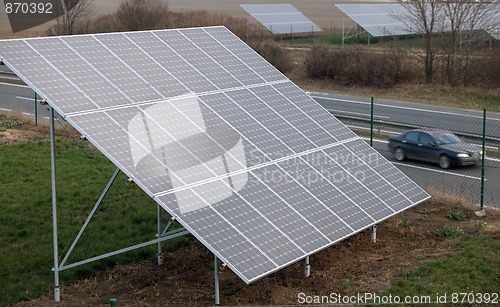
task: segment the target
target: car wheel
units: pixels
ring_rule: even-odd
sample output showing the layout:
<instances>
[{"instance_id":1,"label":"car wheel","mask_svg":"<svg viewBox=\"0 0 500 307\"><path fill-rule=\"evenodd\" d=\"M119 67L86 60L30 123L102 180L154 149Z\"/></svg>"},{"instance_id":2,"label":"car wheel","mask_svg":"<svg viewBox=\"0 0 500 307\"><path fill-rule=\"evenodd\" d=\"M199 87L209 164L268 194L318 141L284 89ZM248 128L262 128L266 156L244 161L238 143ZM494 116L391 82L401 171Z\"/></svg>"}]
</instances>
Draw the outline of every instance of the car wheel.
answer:
<instances>
[{"instance_id":1,"label":"car wheel","mask_svg":"<svg viewBox=\"0 0 500 307\"><path fill-rule=\"evenodd\" d=\"M401 161L405 160L406 157L405 154L404 150L401 148L399 147L395 149L394 156L397 161Z\"/></svg>"},{"instance_id":2,"label":"car wheel","mask_svg":"<svg viewBox=\"0 0 500 307\"><path fill-rule=\"evenodd\" d=\"M439 159L439 166L443 169L448 169L450 166L450 161L449 157L445 155L441 155Z\"/></svg>"}]
</instances>

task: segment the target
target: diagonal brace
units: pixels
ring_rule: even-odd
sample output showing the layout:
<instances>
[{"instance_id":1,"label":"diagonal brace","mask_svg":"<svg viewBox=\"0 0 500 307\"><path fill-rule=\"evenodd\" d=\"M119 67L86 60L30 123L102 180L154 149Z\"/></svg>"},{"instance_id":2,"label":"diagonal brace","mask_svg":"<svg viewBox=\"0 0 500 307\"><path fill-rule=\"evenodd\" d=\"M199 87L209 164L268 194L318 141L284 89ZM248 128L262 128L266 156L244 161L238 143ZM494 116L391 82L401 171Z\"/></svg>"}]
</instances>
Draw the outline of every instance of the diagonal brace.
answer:
<instances>
[{"instance_id":1,"label":"diagonal brace","mask_svg":"<svg viewBox=\"0 0 500 307\"><path fill-rule=\"evenodd\" d=\"M83 234L89 223L102 202L102 201L108 192L118 175L121 169L117 168L113 174L109 181L93 208L79 232L65 256L61 263L60 262L60 267L63 267L74 249L79 240Z\"/></svg>"}]
</instances>

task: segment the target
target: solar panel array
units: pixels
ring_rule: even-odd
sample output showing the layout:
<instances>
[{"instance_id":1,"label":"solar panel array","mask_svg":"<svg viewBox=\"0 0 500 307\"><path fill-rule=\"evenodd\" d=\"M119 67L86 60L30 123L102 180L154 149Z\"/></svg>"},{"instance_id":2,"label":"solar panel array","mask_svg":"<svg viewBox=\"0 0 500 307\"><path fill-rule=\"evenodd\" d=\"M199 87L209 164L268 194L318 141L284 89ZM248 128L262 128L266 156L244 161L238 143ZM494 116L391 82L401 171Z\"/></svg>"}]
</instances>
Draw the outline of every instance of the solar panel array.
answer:
<instances>
[{"instance_id":1,"label":"solar panel array","mask_svg":"<svg viewBox=\"0 0 500 307\"><path fill-rule=\"evenodd\" d=\"M412 22L408 15L411 8L411 4L390 3L392 4L336 4L337 7L371 35L375 37L416 34L421 33L421 27L416 22ZM500 39L500 9L500 5L496 4L470 4L473 5L481 5L481 8L476 10L476 12L485 11L484 17L481 13L477 15L482 15L483 22L475 21L476 29L484 29L496 39ZM434 27L435 32L450 31L450 22L448 18L443 17L443 23ZM464 7L463 12L475 12L471 8Z\"/></svg>"},{"instance_id":2,"label":"solar panel array","mask_svg":"<svg viewBox=\"0 0 500 307\"><path fill-rule=\"evenodd\" d=\"M494 38L497 40L500 40L500 4L496 3L498 4L492 4L493 8L491 10L491 18L489 18L486 22L485 28L488 33L489 34Z\"/></svg>"},{"instance_id":3,"label":"solar panel array","mask_svg":"<svg viewBox=\"0 0 500 307\"><path fill-rule=\"evenodd\" d=\"M299 260L421 202L429 197L425 192L239 39L224 27L201 28L9 40L0 41L0 56L3 62L19 76L150 196L240 277L248 283Z\"/></svg>"},{"instance_id":4,"label":"solar panel array","mask_svg":"<svg viewBox=\"0 0 500 307\"><path fill-rule=\"evenodd\" d=\"M416 26L409 26L402 21L402 19L407 13L405 7L399 4L335 4L339 9L353 20L370 34L375 37L411 34L419 33Z\"/></svg>"},{"instance_id":5,"label":"solar panel array","mask_svg":"<svg viewBox=\"0 0 500 307\"><path fill-rule=\"evenodd\" d=\"M242 4L241 7L252 16L272 33L275 34L299 33L314 32L320 32L323 30L298 10L292 4Z\"/></svg>"}]
</instances>

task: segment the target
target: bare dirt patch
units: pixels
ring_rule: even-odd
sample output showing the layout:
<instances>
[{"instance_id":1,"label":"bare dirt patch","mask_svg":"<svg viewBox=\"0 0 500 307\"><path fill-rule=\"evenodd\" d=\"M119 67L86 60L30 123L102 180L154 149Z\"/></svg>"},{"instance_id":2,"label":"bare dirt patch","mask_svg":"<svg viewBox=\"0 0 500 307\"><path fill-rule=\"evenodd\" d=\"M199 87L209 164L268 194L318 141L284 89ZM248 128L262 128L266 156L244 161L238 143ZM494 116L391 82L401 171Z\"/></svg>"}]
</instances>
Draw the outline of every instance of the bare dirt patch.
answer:
<instances>
[{"instance_id":1,"label":"bare dirt patch","mask_svg":"<svg viewBox=\"0 0 500 307\"><path fill-rule=\"evenodd\" d=\"M311 256L311 278L302 278L303 262L296 263L248 286L227 268L220 272L221 302L225 305L244 305L297 304L297 297L300 292L312 295L328 295L332 293L351 295L362 292L376 292L383 291L409 271L454 250L459 238L448 238L437 235L439 229L444 225L459 227L465 234L474 234L480 231L482 235L495 236L500 228L500 214L496 211L488 210L488 215L480 220L474 214L475 208L465 206L459 201L443 202L443 195L437 195L434 199L421 204L383 222L377 228L377 243L370 242L370 231L365 231ZM64 306L91 306L108 304L110 298L116 298L119 306L195 306L210 305L214 303L213 260L211 253L192 237L188 244L165 255L165 265L157 266L154 259L127 265L118 266L97 273L72 285L62 283L62 301ZM47 295L37 300L20 303L19 306L60 306L52 301L51 294ZM461 212L461 221L450 219L449 212Z\"/></svg>"},{"instance_id":2,"label":"bare dirt patch","mask_svg":"<svg viewBox=\"0 0 500 307\"><path fill-rule=\"evenodd\" d=\"M0 144L7 144L31 141L34 140L48 138L49 136L49 122L44 119L39 119L38 124L35 126L33 116L29 116L16 113L0 113ZM58 139L73 139L78 136L78 132L68 124L61 120L55 122L55 133Z\"/></svg>"}]
</instances>

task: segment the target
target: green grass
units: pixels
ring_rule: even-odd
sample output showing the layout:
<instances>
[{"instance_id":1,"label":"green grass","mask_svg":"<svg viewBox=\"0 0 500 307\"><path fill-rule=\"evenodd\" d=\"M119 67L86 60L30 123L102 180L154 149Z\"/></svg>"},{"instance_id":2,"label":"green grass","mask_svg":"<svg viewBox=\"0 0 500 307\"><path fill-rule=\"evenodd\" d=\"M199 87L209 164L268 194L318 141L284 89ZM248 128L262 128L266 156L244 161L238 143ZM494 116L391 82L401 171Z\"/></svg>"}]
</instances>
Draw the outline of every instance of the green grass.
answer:
<instances>
[{"instance_id":1,"label":"green grass","mask_svg":"<svg viewBox=\"0 0 500 307\"><path fill-rule=\"evenodd\" d=\"M380 40L379 38L375 38L365 33L359 34L349 34L344 36L344 39L341 34L329 35L320 34L322 35L315 34L310 36L310 33L305 37L294 37L292 40L291 36L284 38L283 42L290 44L297 45L309 45L314 43L318 43L341 44L343 43L348 44L367 44L369 40L371 44Z\"/></svg>"},{"instance_id":2,"label":"green grass","mask_svg":"<svg viewBox=\"0 0 500 307\"><path fill-rule=\"evenodd\" d=\"M24 121L21 120L13 117L8 121L6 121L0 122L0 132L4 131L8 129L11 129L24 124ZM0 120L5 118L0 117Z\"/></svg>"},{"instance_id":3,"label":"green grass","mask_svg":"<svg viewBox=\"0 0 500 307\"><path fill-rule=\"evenodd\" d=\"M0 146L0 286L0 306L4 306L50 293L53 282L53 274L51 270L53 264L50 159L49 143L47 138L35 141ZM126 178L122 173L117 179L83 236L69 260L70 263L153 239L156 231L156 204L141 189L134 185L125 185ZM57 178L59 237L59 247L60 253L70 245L115 169L115 166L96 150L74 141L57 141ZM65 271L60 274L62 283L72 282L95 271L118 263L131 262L153 255L156 251L155 245ZM169 241L168 246L179 243ZM186 238L177 238L181 241Z\"/></svg>"},{"instance_id":4,"label":"green grass","mask_svg":"<svg viewBox=\"0 0 500 307\"><path fill-rule=\"evenodd\" d=\"M490 237L465 235L457 245L452 247L452 251L436 261L432 262L420 267L414 271L402 273L399 280L390 288L379 295L417 296L418 295L430 295L433 300L438 292L441 295L447 293L447 299L450 303L452 293L498 293L500 282L500 258L497 253L500 249L500 236Z\"/></svg>"},{"instance_id":5,"label":"green grass","mask_svg":"<svg viewBox=\"0 0 500 307\"><path fill-rule=\"evenodd\" d=\"M465 217L463 213L459 210L454 210L456 211L449 211L446 215L446 216L448 219L453 220L460 221L465 219Z\"/></svg>"},{"instance_id":6,"label":"green grass","mask_svg":"<svg viewBox=\"0 0 500 307\"><path fill-rule=\"evenodd\" d=\"M424 49L425 47L423 38L413 35L405 35L390 37L374 37L366 33L347 33L343 36L342 34L320 34L314 33L312 36L309 32L305 37L295 37L293 38L289 35L284 38L279 38L288 44L301 45L309 45L317 42L332 44L358 44L365 45L369 44L375 47L398 47L403 48Z\"/></svg>"},{"instance_id":7,"label":"green grass","mask_svg":"<svg viewBox=\"0 0 500 307\"><path fill-rule=\"evenodd\" d=\"M458 237L464 234L463 230L460 227L456 226L444 225L436 230L435 235L438 237L445 237L443 238L452 237Z\"/></svg>"}]
</instances>

